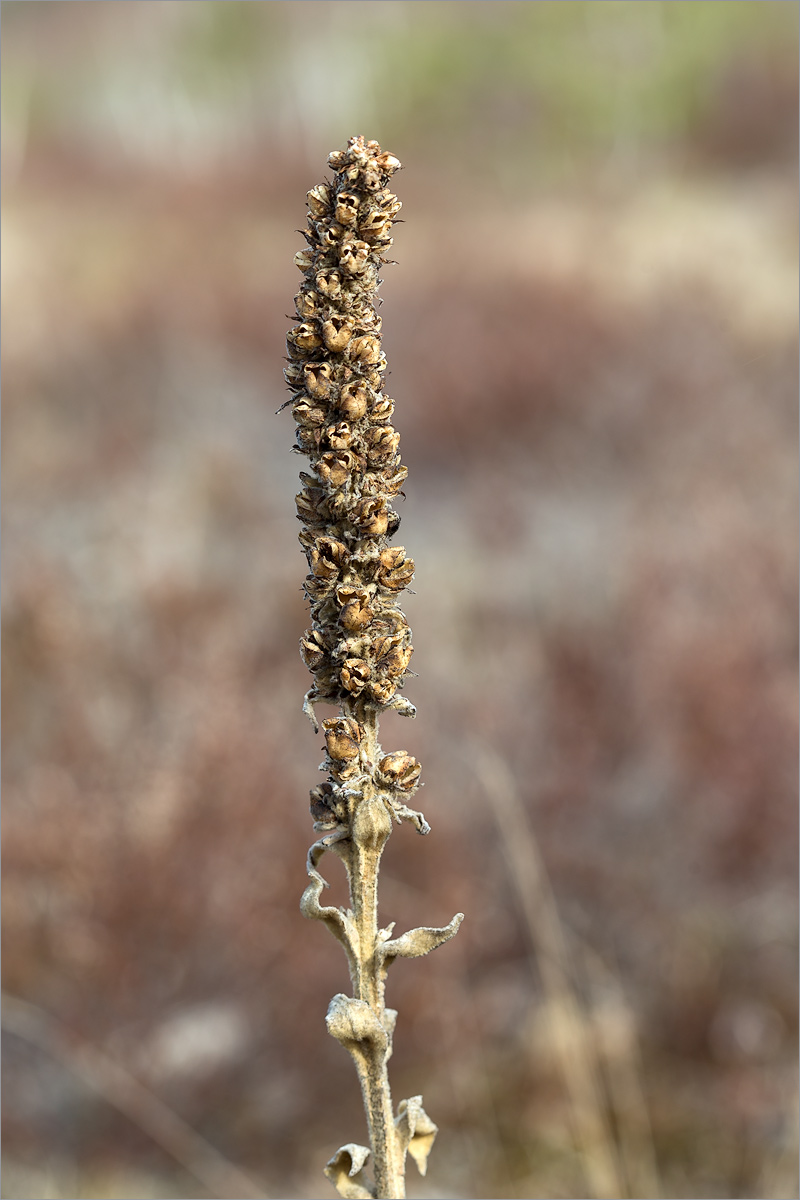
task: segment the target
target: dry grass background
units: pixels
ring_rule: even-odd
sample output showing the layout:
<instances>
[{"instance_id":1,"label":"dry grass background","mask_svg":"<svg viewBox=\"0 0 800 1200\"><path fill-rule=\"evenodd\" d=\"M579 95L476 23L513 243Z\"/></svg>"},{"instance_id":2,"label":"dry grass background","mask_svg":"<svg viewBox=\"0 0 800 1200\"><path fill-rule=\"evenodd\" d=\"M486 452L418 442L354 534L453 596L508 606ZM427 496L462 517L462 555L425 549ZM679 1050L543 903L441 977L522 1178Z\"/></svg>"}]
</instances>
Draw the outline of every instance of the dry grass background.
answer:
<instances>
[{"instance_id":1,"label":"dry grass background","mask_svg":"<svg viewBox=\"0 0 800 1200\"><path fill-rule=\"evenodd\" d=\"M304 197L328 151L355 131L379 138L407 164L396 186L405 206L383 292L385 344L409 477L400 538L417 560L416 594L406 604L414 635L416 725L386 718L386 734L424 761L429 839L399 829L387 850L382 914L406 927L468 913L458 940L389 981L400 1015L392 1075L397 1096L420 1091L442 1131L420 1196L529 1196L621 1195L796 1196L796 402L797 382L796 69L789 4L355 5L4 4L4 139L4 989L36 1010L10 1005L4 1039L5 1196L240 1195L215 1177L209 1145L276 1196L320 1196L320 1164L363 1123L349 1062L324 1032L324 1007L344 981L339 948L298 914L319 745L298 708L308 682L295 648L305 620L293 503L297 468L280 372ZM146 1108L123 1116L80 1075L86 1061L116 1063L178 1119L172 1147L150 1136ZM644 35L697 72L657 105L636 91ZM627 83L602 125L603 75L570 92L583 52ZM355 41L373 67L363 94L329 65ZM478 56L483 39L517 74ZM530 79L520 72L518 46L531 46Z\"/></svg>"}]
</instances>

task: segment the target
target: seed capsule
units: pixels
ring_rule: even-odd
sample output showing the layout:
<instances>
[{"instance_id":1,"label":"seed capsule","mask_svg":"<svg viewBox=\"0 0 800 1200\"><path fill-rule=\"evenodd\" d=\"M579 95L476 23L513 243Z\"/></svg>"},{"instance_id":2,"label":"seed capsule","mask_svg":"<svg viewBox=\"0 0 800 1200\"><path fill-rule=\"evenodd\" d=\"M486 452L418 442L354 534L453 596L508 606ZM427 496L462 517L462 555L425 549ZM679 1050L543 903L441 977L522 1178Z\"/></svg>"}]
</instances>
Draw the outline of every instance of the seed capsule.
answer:
<instances>
[{"instance_id":1,"label":"seed capsule","mask_svg":"<svg viewBox=\"0 0 800 1200\"><path fill-rule=\"evenodd\" d=\"M316 288L321 294L331 300L338 299L341 294L342 288L342 279L340 273L335 270L329 269L318 272L315 279Z\"/></svg>"},{"instance_id":2,"label":"seed capsule","mask_svg":"<svg viewBox=\"0 0 800 1200\"><path fill-rule=\"evenodd\" d=\"M378 427L368 430L366 436L368 457L370 462L377 462L384 461L397 453L401 436L390 426L388 427Z\"/></svg>"},{"instance_id":3,"label":"seed capsule","mask_svg":"<svg viewBox=\"0 0 800 1200\"><path fill-rule=\"evenodd\" d=\"M330 394L332 378L332 368L328 363L322 362L320 363L306 363L302 369L302 383L308 393L314 398L325 398Z\"/></svg>"},{"instance_id":4,"label":"seed capsule","mask_svg":"<svg viewBox=\"0 0 800 1200\"><path fill-rule=\"evenodd\" d=\"M313 467L322 481L333 488L341 488L351 476L355 460L353 454L346 450L328 452L322 455Z\"/></svg>"},{"instance_id":5,"label":"seed capsule","mask_svg":"<svg viewBox=\"0 0 800 1200\"><path fill-rule=\"evenodd\" d=\"M364 600L354 598L344 604L339 615L339 621L343 628L349 632L359 632L368 626L372 618L372 610L369 604Z\"/></svg>"},{"instance_id":6,"label":"seed capsule","mask_svg":"<svg viewBox=\"0 0 800 1200\"><path fill-rule=\"evenodd\" d=\"M316 186L307 193L307 198L308 206L314 216L321 216L328 212L330 205L330 198L331 194L329 186L323 183Z\"/></svg>"},{"instance_id":7,"label":"seed capsule","mask_svg":"<svg viewBox=\"0 0 800 1200\"><path fill-rule=\"evenodd\" d=\"M360 381L346 384L341 390L338 401L338 408L349 420L356 421L366 414L370 395Z\"/></svg>"},{"instance_id":8,"label":"seed capsule","mask_svg":"<svg viewBox=\"0 0 800 1200\"><path fill-rule=\"evenodd\" d=\"M321 426L327 418L327 409L320 405L313 402L307 397L304 396L294 402L291 410L295 420L298 424L309 426Z\"/></svg>"},{"instance_id":9,"label":"seed capsule","mask_svg":"<svg viewBox=\"0 0 800 1200\"><path fill-rule=\"evenodd\" d=\"M310 790L309 797L311 814L316 824L326 827L333 827L343 814L343 805L333 785L328 781Z\"/></svg>"},{"instance_id":10,"label":"seed capsule","mask_svg":"<svg viewBox=\"0 0 800 1200\"><path fill-rule=\"evenodd\" d=\"M370 696L378 703L382 705L389 703L396 693L397 689L397 682L388 678L378 678L370 681L368 687Z\"/></svg>"},{"instance_id":11,"label":"seed capsule","mask_svg":"<svg viewBox=\"0 0 800 1200\"><path fill-rule=\"evenodd\" d=\"M378 363L381 357L381 345L379 339L371 334L367 334L354 339L350 349L350 358L356 361L371 365Z\"/></svg>"},{"instance_id":12,"label":"seed capsule","mask_svg":"<svg viewBox=\"0 0 800 1200\"><path fill-rule=\"evenodd\" d=\"M379 565L375 579L380 585L392 591L401 591L411 582L414 572L414 561L410 558L406 558L405 547L388 547L379 554Z\"/></svg>"},{"instance_id":13,"label":"seed capsule","mask_svg":"<svg viewBox=\"0 0 800 1200\"><path fill-rule=\"evenodd\" d=\"M341 450L348 449L353 443L354 439L354 435L349 425L345 422L338 422L340 423L328 427L326 431L326 435L328 443L333 450Z\"/></svg>"},{"instance_id":14,"label":"seed capsule","mask_svg":"<svg viewBox=\"0 0 800 1200\"><path fill-rule=\"evenodd\" d=\"M317 539L309 554L309 564L313 575L326 580L331 580L337 577L342 569L346 566L350 556L346 546L330 537L323 537Z\"/></svg>"},{"instance_id":15,"label":"seed capsule","mask_svg":"<svg viewBox=\"0 0 800 1200\"><path fill-rule=\"evenodd\" d=\"M326 745L329 756L336 762L357 760L359 753L359 747L364 735L363 729L354 718L331 718L323 721L322 725L325 732Z\"/></svg>"},{"instance_id":16,"label":"seed capsule","mask_svg":"<svg viewBox=\"0 0 800 1200\"><path fill-rule=\"evenodd\" d=\"M339 258L340 266L345 273L352 276L361 274L365 268L369 257L370 249L369 245L362 241L353 241L342 244Z\"/></svg>"},{"instance_id":17,"label":"seed capsule","mask_svg":"<svg viewBox=\"0 0 800 1200\"><path fill-rule=\"evenodd\" d=\"M390 175L401 168L401 162L393 155L387 152L382 152L375 160L376 164L385 174Z\"/></svg>"},{"instance_id":18,"label":"seed capsule","mask_svg":"<svg viewBox=\"0 0 800 1200\"><path fill-rule=\"evenodd\" d=\"M302 319L312 317L317 314L318 306L318 298L317 293L312 290L301 290L295 297L295 304L297 315Z\"/></svg>"},{"instance_id":19,"label":"seed capsule","mask_svg":"<svg viewBox=\"0 0 800 1200\"><path fill-rule=\"evenodd\" d=\"M356 658L349 658L344 663L340 672L340 679L343 687L354 696L360 695L371 676L371 668L365 660Z\"/></svg>"},{"instance_id":20,"label":"seed capsule","mask_svg":"<svg viewBox=\"0 0 800 1200\"><path fill-rule=\"evenodd\" d=\"M333 352L340 352L346 347L352 336L353 330L353 324L349 319L338 316L333 316L322 325L322 334L326 347Z\"/></svg>"},{"instance_id":21,"label":"seed capsule","mask_svg":"<svg viewBox=\"0 0 800 1200\"><path fill-rule=\"evenodd\" d=\"M377 638L373 644L373 652L378 673L392 677L402 676L408 667L413 650L413 646L403 644L408 634L404 631L403 633Z\"/></svg>"},{"instance_id":22,"label":"seed capsule","mask_svg":"<svg viewBox=\"0 0 800 1200\"><path fill-rule=\"evenodd\" d=\"M300 653L304 663L310 671L316 671L326 660L327 654L322 637L319 631L307 630L300 640Z\"/></svg>"},{"instance_id":23,"label":"seed capsule","mask_svg":"<svg viewBox=\"0 0 800 1200\"><path fill-rule=\"evenodd\" d=\"M377 774L380 780L389 786L407 792L414 790L417 786L421 770L421 764L405 751L397 751L383 757L378 766Z\"/></svg>"},{"instance_id":24,"label":"seed capsule","mask_svg":"<svg viewBox=\"0 0 800 1200\"><path fill-rule=\"evenodd\" d=\"M327 162L329 167L336 171L340 170L347 160L346 152L338 150L340 151L334 151L329 154Z\"/></svg>"},{"instance_id":25,"label":"seed capsule","mask_svg":"<svg viewBox=\"0 0 800 1200\"><path fill-rule=\"evenodd\" d=\"M302 271L307 271L313 264L315 256L315 251L310 248L298 251L294 256L293 263Z\"/></svg>"},{"instance_id":26,"label":"seed capsule","mask_svg":"<svg viewBox=\"0 0 800 1200\"><path fill-rule=\"evenodd\" d=\"M390 421L393 415L394 409L394 401L390 398L383 395L378 395L374 401L370 413L370 423L374 425L384 424Z\"/></svg>"},{"instance_id":27,"label":"seed capsule","mask_svg":"<svg viewBox=\"0 0 800 1200\"><path fill-rule=\"evenodd\" d=\"M367 497L356 504L351 511L350 516L353 523L363 535L374 537L380 536L386 533L388 527L389 515L387 511L386 501L381 497Z\"/></svg>"},{"instance_id":28,"label":"seed capsule","mask_svg":"<svg viewBox=\"0 0 800 1200\"><path fill-rule=\"evenodd\" d=\"M336 220L344 226L354 225L357 218L359 204L359 200L357 196L351 193L341 192L337 199L335 212Z\"/></svg>"}]
</instances>

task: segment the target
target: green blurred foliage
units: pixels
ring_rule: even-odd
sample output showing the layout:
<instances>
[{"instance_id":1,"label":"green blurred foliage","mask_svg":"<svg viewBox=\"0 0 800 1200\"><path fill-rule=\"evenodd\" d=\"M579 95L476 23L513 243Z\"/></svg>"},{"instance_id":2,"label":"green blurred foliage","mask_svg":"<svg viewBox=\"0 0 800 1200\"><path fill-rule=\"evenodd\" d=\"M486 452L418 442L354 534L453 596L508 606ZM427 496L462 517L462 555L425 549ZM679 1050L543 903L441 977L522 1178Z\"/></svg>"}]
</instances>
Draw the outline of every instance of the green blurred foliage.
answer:
<instances>
[{"instance_id":1,"label":"green blurred foliage","mask_svg":"<svg viewBox=\"0 0 800 1200\"><path fill-rule=\"evenodd\" d=\"M563 178L610 157L614 165L665 151L699 129L723 78L739 64L752 64L791 81L796 78L798 4L793 0L501 0L489 2L312 0L303 4L200 0L174 5L155 0L137 20L109 19L132 3L30 3L12 0L4 4L3 99L7 119L14 121L23 106L28 127L44 133L97 117L103 110L103 93L146 87L164 95L164 107L188 104L223 142L231 129L254 128L263 136L278 129L286 139L299 115L300 127L328 124L327 138L354 121L382 140L465 154L481 143L499 184L526 175L535 159L537 178ZM66 37L64 54L53 47L43 54L36 33L55 8L71 10L57 18L88 30L82 50ZM140 26L131 43L127 28Z\"/></svg>"}]
</instances>

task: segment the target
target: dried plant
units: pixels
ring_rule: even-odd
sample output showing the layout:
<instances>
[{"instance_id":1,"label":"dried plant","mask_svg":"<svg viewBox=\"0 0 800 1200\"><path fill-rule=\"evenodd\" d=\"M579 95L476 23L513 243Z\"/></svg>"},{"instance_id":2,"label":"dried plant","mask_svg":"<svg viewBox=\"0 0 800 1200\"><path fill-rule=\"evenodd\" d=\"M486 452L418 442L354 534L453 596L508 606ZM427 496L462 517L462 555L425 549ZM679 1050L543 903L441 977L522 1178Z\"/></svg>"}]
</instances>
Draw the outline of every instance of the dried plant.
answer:
<instances>
[{"instance_id":1,"label":"dried plant","mask_svg":"<svg viewBox=\"0 0 800 1200\"><path fill-rule=\"evenodd\" d=\"M423 1175L437 1128L424 1111L420 1095L404 1101L393 1111L387 1071L397 1013L384 1005L386 973L394 958L422 956L454 935L463 918L460 913L444 928L419 928L392 939L393 924L379 928L377 894L380 859L394 822L410 822L423 835L430 831L424 816L407 805L419 786L420 763L404 749L385 754L379 744L378 716L387 708L413 718L416 709L402 694L412 652L410 629L397 599L413 578L414 564L403 547L388 545L400 522L392 504L408 474L399 456L399 436L391 424L394 403L382 390L386 361L381 346L381 319L376 309L379 268L392 241L390 229L401 205L387 184L401 163L375 143L356 136L327 159L335 178L308 191L307 247L294 257L305 278L294 301L300 323L288 332L286 378L297 428L296 449L310 458L312 473L301 472L302 489L296 500L310 572L304 583L313 621L299 643L302 657L315 679L303 705L317 731L316 703L338 705L340 715L323 721L327 754L321 768L330 778L311 791L311 811L319 838L310 848L307 866L310 882L300 903L305 916L323 921L345 948L354 996L335 995L327 1012L327 1030L351 1052L362 1089L372 1148L350 1143L341 1148L324 1170L342 1197L405 1197L405 1158L410 1152ZM325 881L317 869L325 850L332 850L345 864L350 891L350 909L319 905ZM371 1154L374 1182L364 1171Z\"/></svg>"}]
</instances>

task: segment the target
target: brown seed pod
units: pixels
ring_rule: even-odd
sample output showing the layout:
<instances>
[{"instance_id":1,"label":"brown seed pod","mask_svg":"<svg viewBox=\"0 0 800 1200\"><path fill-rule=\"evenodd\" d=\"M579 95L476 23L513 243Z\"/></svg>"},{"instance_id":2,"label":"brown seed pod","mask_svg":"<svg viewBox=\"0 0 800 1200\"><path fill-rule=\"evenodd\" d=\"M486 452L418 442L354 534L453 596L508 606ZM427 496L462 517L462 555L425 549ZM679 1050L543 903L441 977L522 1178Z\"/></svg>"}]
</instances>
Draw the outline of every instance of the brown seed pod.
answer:
<instances>
[{"instance_id":1,"label":"brown seed pod","mask_svg":"<svg viewBox=\"0 0 800 1200\"><path fill-rule=\"evenodd\" d=\"M313 466L320 479L331 488L341 488L349 479L353 471L355 460L353 453L347 450L334 450L323 454Z\"/></svg>"},{"instance_id":2,"label":"brown seed pod","mask_svg":"<svg viewBox=\"0 0 800 1200\"><path fill-rule=\"evenodd\" d=\"M300 639L300 653L306 667L313 672L319 669L325 662L327 658L327 653L321 633L315 630L307 630Z\"/></svg>"},{"instance_id":3,"label":"brown seed pod","mask_svg":"<svg viewBox=\"0 0 800 1200\"><path fill-rule=\"evenodd\" d=\"M319 578L330 580L335 579L348 563L350 555L345 545L329 537L321 537L316 540L309 553L309 563L312 573Z\"/></svg>"},{"instance_id":4,"label":"brown seed pod","mask_svg":"<svg viewBox=\"0 0 800 1200\"><path fill-rule=\"evenodd\" d=\"M342 288L342 279L341 275L337 270L331 269L326 269L317 273L315 280L317 290L327 299L335 301L341 296Z\"/></svg>"},{"instance_id":5,"label":"brown seed pod","mask_svg":"<svg viewBox=\"0 0 800 1200\"><path fill-rule=\"evenodd\" d=\"M316 292L310 290L301 290L295 297L295 306L297 314L301 319L307 319L313 317L317 314L319 298Z\"/></svg>"},{"instance_id":6,"label":"brown seed pod","mask_svg":"<svg viewBox=\"0 0 800 1200\"><path fill-rule=\"evenodd\" d=\"M369 395L362 382L358 381L346 384L341 390L337 403L339 409L350 421L356 421L366 414L369 402Z\"/></svg>"},{"instance_id":7,"label":"brown seed pod","mask_svg":"<svg viewBox=\"0 0 800 1200\"><path fill-rule=\"evenodd\" d=\"M377 777L380 781L388 786L408 793L416 789L421 771L421 766L418 761L406 752L401 750L393 752L383 757L378 765Z\"/></svg>"},{"instance_id":8,"label":"brown seed pod","mask_svg":"<svg viewBox=\"0 0 800 1200\"><path fill-rule=\"evenodd\" d=\"M371 675L371 667L364 659L350 658L344 662L340 672L340 679L343 687L355 697L361 694Z\"/></svg>"},{"instance_id":9,"label":"brown seed pod","mask_svg":"<svg viewBox=\"0 0 800 1200\"><path fill-rule=\"evenodd\" d=\"M381 357L381 344L378 338L370 333L353 339L350 349L351 360L370 365L379 364Z\"/></svg>"},{"instance_id":10,"label":"brown seed pod","mask_svg":"<svg viewBox=\"0 0 800 1200\"><path fill-rule=\"evenodd\" d=\"M347 449L353 444L355 436L351 428L347 422L342 421L334 425L329 426L326 431L326 436L329 446L335 450L342 450Z\"/></svg>"},{"instance_id":11,"label":"brown seed pod","mask_svg":"<svg viewBox=\"0 0 800 1200\"><path fill-rule=\"evenodd\" d=\"M401 677L407 669L414 648L409 644L404 646L407 636L407 632L397 634L377 638L373 644L373 652L377 673L391 677Z\"/></svg>"},{"instance_id":12,"label":"brown seed pod","mask_svg":"<svg viewBox=\"0 0 800 1200\"><path fill-rule=\"evenodd\" d=\"M362 241L356 240L342 244L339 255L339 261L342 271L349 276L358 276L365 270L370 252L370 246Z\"/></svg>"},{"instance_id":13,"label":"brown seed pod","mask_svg":"<svg viewBox=\"0 0 800 1200\"><path fill-rule=\"evenodd\" d=\"M359 632L368 626L372 618L372 609L368 601L354 598L343 605L339 615L339 621L343 628L350 632Z\"/></svg>"},{"instance_id":14,"label":"brown seed pod","mask_svg":"<svg viewBox=\"0 0 800 1200\"><path fill-rule=\"evenodd\" d=\"M391 591L399 591L407 587L413 577L414 571L414 564L413 559L406 557L405 547L388 547L379 554L379 565L375 576L377 584Z\"/></svg>"},{"instance_id":15,"label":"brown seed pod","mask_svg":"<svg viewBox=\"0 0 800 1200\"><path fill-rule=\"evenodd\" d=\"M325 421L328 414L326 408L319 404L313 402L308 396L302 396L292 404L292 413L297 424L316 427L321 426Z\"/></svg>"},{"instance_id":16,"label":"brown seed pod","mask_svg":"<svg viewBox=\"0 0 800 1200\"><path fill-rule=\"evenodd\" d=\"M308 206L313 216L318 217L323 216L329 211L331 199L331 188L325 183L314 186L307 194L307 198Z\"/></svg>"},{"instance_id":17,"label":"brown seed pod","mask_svg":"<svg viewBox=\"0 0 800 1200\"><path fill-rule=\"evenodd\" d=\"M327 349L333 352L341 352L351 339L353 331L353 324L350 319L339 316L333 316L322 325L322 335Z\"/></svg>"},{"instance_id":18,"label":"brown seed pod","mask_svg":"<svg viewBox=\"0 0 800 1200\"><path fill-rule=\"evenodd\" d=\"M381 496L363 498L350 510L350 519L363 536L377 537L386 533L388 527L389 519L386 502Z\"/></svg>"},{"instance_id":19,"label":"brown seed pod","mask_svg":"<svg viewBox=\"0 0 800 1200\"><path fill-rule=\"evenodd\" d=\"M370 695L375 702L381 705L386 705L392 700L397 691L397 682L387 677L371 679L368 689Z\"/></svg>"},{"instance_id":20,"label":"brown seed pod","mask_svg":"<svg viewBox=\"0 0 800 1200\"><path fill-rule=\"evenodd\" d=\"M298 251L294 256L293 262L301 271L305 271L311 268L314 262L315 256L315 251L309 248Z\"/></svg>"},{"instance_id":21,"label":"brown seed pod","mask_svg":"<svg viewBox=\"0 0 800 1200\"><path fill-rule=\"evenodd\" d=\"M325 399L330 393L333 373L330 364L323 362L306 363L302 369L301 382L310 396L319 399Z\"/></svg>"},{"instance_id":22,"label":"brown seed pod","mask_svg":"<svg viewBox=\"0 0 800 1200\"><path fill-rule=\"evenodd\" d=\"M332 827L343 815L343 804L332 783L325 782L310 790L309 798L310 802L310 812L316 824L326 827Z\"/></svg>"},{"instance_id":23,"label":"brown seed pod","mask_svg":"<svg viewBox=\"0 0 800 1200\"><path fill-rule=\"evenodd\" d=\"M323 721L327 751L331 759L338 762L357 760L359 755L359 748L364 736L364 730L354 718L331 718Z\"/></svg>"},{"instance_id":24,"label":"brown seed pod","mask_svg":"<svg viewBox=\"0 0 800 1200\"><path fill-rule=\"evenodd\" d=\"M371 428L366 434L367 454L370 462L382 462L396 454L399 446L400 436L391 426Z\"/></svg>"},{"instance_id":25,"label":"brown seed pod","mask_svg":"<svg viewBox=\"0 0 800 1200\"><path fill-rule=\"evenodd\" d=\"M357 218L359 206L359 199L357 195L345 192L340 192L337 198L335 211L335 215L337 222L344 226L350 226L355 224Z\"/></svg>"}]
</instances>

